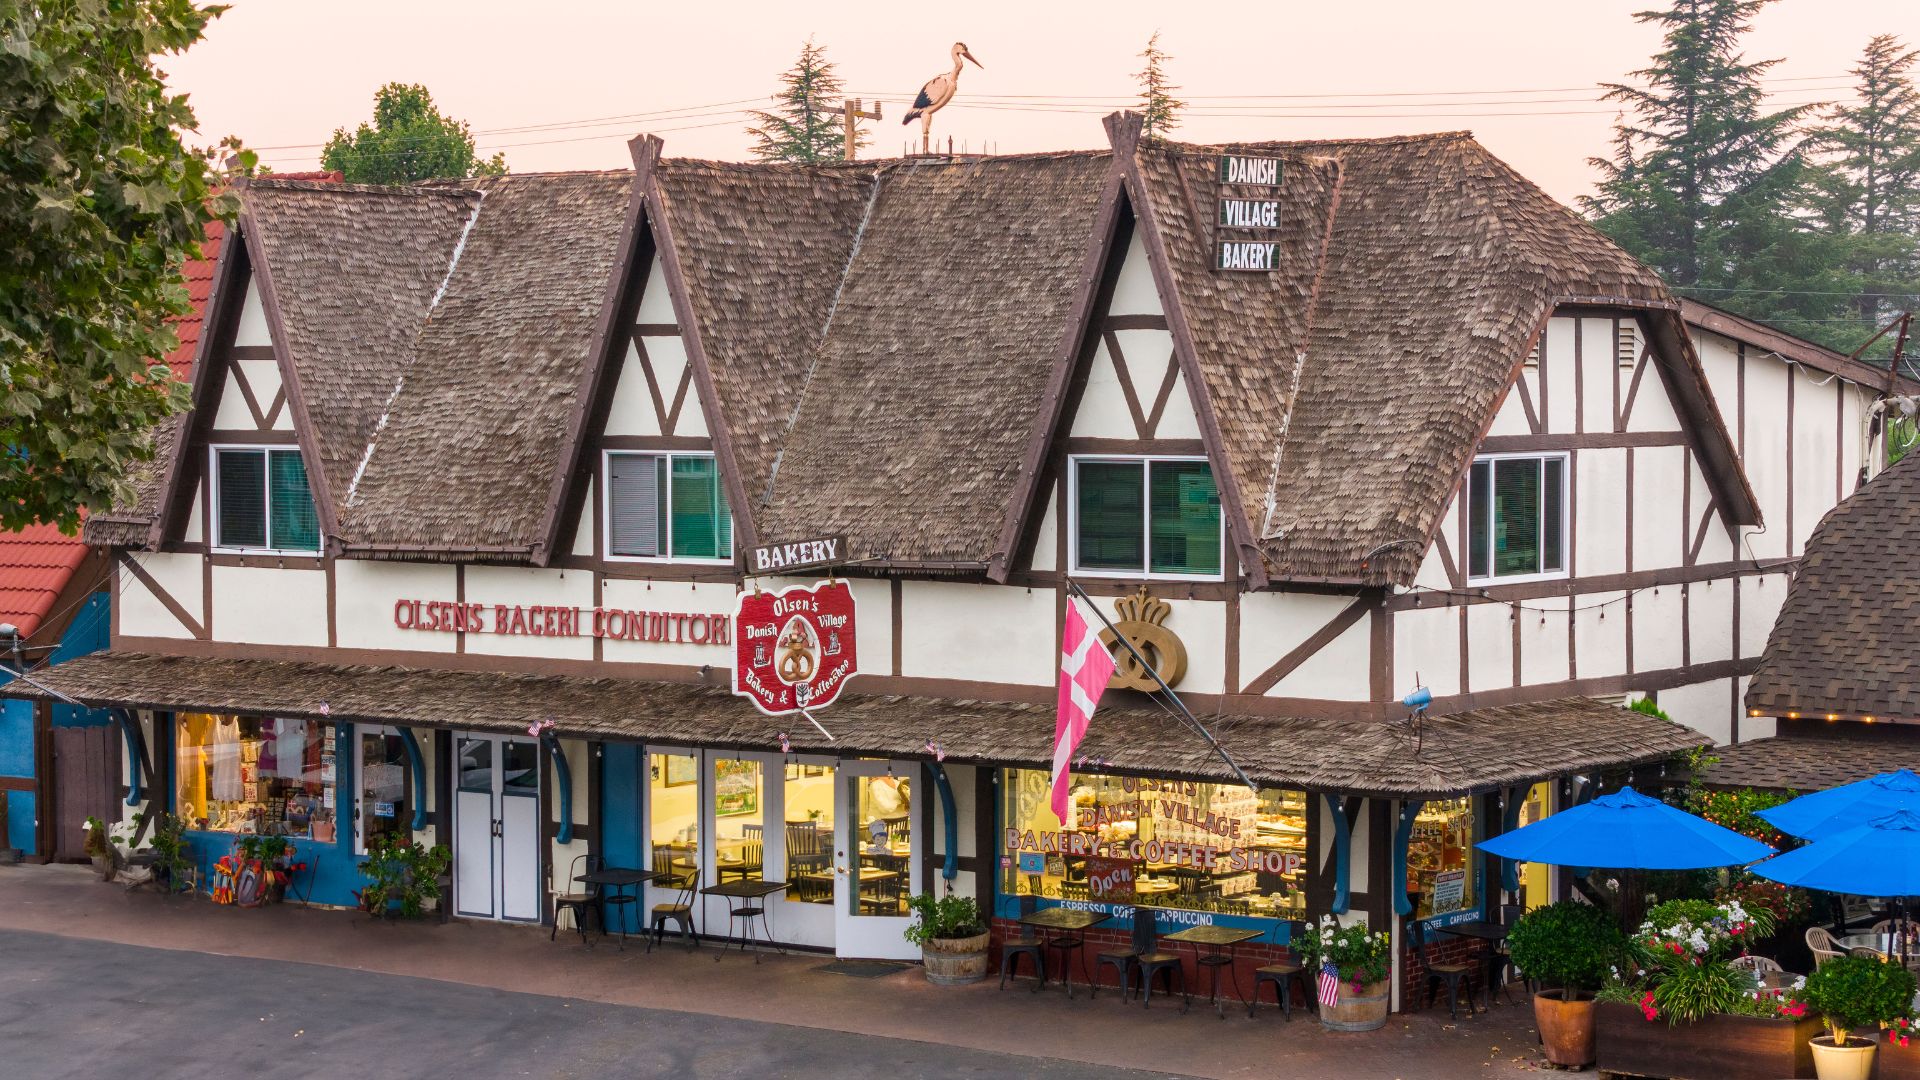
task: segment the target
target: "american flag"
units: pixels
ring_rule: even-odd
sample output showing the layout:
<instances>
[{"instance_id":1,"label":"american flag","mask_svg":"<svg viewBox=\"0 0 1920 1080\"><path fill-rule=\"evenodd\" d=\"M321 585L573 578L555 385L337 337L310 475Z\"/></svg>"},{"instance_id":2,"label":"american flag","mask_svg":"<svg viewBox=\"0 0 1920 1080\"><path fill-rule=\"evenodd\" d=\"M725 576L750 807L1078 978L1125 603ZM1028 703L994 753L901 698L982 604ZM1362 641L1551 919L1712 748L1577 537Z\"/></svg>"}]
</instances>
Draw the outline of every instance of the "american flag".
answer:
<instances>
[{"instance_id":1,"label":"american flag","mask_svg":"<svg viewBox=\"0 0 1920 1080\"><path fill-rule=\"evenodd\" d=\"M1337 965L1331 961L1327 961L1323 966L1318 976L1318 993L1320 1005L1333 1006L1338 1003L1339 975Z\"/></svg>"}]
</instances>

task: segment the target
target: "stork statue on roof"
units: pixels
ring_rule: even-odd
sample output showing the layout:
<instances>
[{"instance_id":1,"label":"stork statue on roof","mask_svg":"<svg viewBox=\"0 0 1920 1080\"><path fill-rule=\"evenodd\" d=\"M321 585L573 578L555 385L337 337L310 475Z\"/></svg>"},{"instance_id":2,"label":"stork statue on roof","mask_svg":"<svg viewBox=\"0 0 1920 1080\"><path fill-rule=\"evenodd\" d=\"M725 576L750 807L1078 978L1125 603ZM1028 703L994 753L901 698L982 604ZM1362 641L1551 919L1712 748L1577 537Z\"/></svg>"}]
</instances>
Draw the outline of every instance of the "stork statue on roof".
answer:
<instances>
[{"instance_id":1,"label":"stork statue on roof","mask_svg":"<svg viewBox=\"0 0 1920 1080\"><path fill-rule=\"evenodd\" d=\"M903 125L919 118L922 124L922 153L930 153L930 128L933 114L948 104L955 95L964 60L973 62L977 66L984 67L969 51L965 43L957 42L951 48L952 70L935 76L924 84L912 106L903 119Z\"/></svg>"}]
</instances>

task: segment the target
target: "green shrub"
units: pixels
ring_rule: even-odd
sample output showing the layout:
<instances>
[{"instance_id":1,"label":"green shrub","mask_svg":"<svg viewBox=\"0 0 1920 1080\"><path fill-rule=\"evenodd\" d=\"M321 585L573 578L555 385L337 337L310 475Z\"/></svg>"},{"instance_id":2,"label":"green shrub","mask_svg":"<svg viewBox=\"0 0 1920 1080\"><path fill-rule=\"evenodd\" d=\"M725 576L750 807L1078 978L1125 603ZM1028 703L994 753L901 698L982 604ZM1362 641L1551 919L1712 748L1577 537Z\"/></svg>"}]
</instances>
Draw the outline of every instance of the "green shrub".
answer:
<instances>
[{"instance_id":1,"label":"green shrub","mask_svg":"<svg viewBox=\"0 0 1920 1080\"><path fill-rule=\"evenodd\" d=\"M1297 947L1306 959L1308 970L1317 970L1330 960L1335 965L1339 978L1349 983L1356 992L1387 977L1391 961L1391 938L1384 932L1371 932L1363 922L1341 926L1333 915L1323 915L1318 928L1311 928L1299 938Z\"/></svg>"},{"instance_id":2,"label":"green shrub","mask_svg":"<svg viewBox=\"0 0 1920 1080\"><path fill-rule=\"evenodd\" d=\"M1829 959L1807 978L1806 984L1796 995L1795 999L1821 1015L1837 1044L1845 1044L1848 1030L1863 1029L1874 1030L1894 1023L1908 1016L1916 989L1916 977L1902 966L1867 957L1849 955Z\"/></svg>"},{"instance_id":3,"label":"green shrub","mask_svg":"<svg viewBox=\"0 0 1920 1080\"><path fill-rule=\"evenodd\" d=\"M451 850L444 844L429 848L404 837L411 834L389 833L369 841L367 853L360 866L369 881L359 894L362 908L376 916L390 916L391 901L399 901L399 915L410 919L424 913L424 901L441 897L439 878L447 872L451 862Z\"/></svg>"},{"instance_id":4,"label":"green shrub","mask_svg":"<svg viewBox=\"0 0 1920 1080\"><path fill-rule=\"evenodd\" d=\"M905 939L917 945L923 945L930 940L974 937L987 931L975 899L971 896L922 894L909 898L908 904L917 920L904 931Z\"/></svg>"},{"instance_id":5,"label":"green shrub","mask_svg":"<svg viewBox=\"0 0 1920 1080\"><path fill-rule=\"evenodd\" d=\"M1540 907L1523 915L1511 929L1507 942L1513 963L1532 978L1573 991L1593 992L1605 982L1623 952L1623 937L1608 912L1584 902L1567 900Z\"/></svg>"}]
</instances>

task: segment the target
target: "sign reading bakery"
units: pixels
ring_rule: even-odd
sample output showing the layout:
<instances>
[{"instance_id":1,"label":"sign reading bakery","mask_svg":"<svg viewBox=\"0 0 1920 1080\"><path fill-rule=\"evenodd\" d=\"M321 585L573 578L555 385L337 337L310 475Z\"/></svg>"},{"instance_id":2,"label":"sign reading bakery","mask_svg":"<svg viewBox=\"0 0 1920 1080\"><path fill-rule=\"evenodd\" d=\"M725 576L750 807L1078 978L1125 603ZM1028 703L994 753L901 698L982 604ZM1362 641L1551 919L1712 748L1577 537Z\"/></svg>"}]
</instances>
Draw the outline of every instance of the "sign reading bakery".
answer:
<instances>
[{"instance_id":1,"label":"sign reading bakery","mask_svg":"<svg viewBox=\"0 0 1920 1080\"><path fill-rule=\"evenodd\" d=\"M792 586L776 592L748 591L738 595L733 638L736 653L734 693L747 698L761 711L775 716L829 705L858 671L855 631L855 601L848 582L827 581L808 586Z\"/></svg>"}]
</instances>

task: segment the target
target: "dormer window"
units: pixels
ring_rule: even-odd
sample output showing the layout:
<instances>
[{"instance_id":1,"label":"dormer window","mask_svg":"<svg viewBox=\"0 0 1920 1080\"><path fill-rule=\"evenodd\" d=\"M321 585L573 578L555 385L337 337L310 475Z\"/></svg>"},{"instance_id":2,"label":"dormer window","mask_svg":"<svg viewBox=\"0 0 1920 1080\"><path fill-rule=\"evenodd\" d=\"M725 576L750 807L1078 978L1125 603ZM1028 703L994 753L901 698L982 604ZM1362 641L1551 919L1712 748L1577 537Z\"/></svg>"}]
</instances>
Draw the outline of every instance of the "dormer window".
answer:
<instances>
[{"instance_id":1,"label":"dormer window","mask_svg":"<svg viewBox=\"0 0 1920 1080\"><path fill-rule=\"evenodd\" d=\"M730 509L713 453L644 453L612 452L605 454L604 487L605 550L609 559L729 562L733 559Z\"/></svg>"},{"instance_id":2,"label":"dormer window","mask_svg":"<svg viewBox=\"0 0 1920 1080\"><path fill-rule=\"evenodd\" d=\"M1072 457L1070 461L1072 561L1075 573L1108 577L1221 577L1223 550L1220 497L1208 462L1202 457Z\"/></svg>"},{"instance_id":3,"label":"dormer window","mask_svg":"<svg viewBox=\"0 0 1920 1080\"><path fill-rule=\"evenodd\" d=\"M1465 505L1468 519L1468 577L1475 582L1505 582L1565 576L1566 484L1567 458L1565 454L1527 455L1490 455L1477 458L1471 468Z\"/></svg>"},{"instance_id":4,"label":"dormer window","mask_svg":"<svg viewBox=\"0 0 1920 1080\"><path fill-rule=\"evenodd\" d=\"M296 447L213 447L214 546L228 550L257 551L315 552L320 549L317 513L301 453Z\"/></svg>"}]
</instances>

